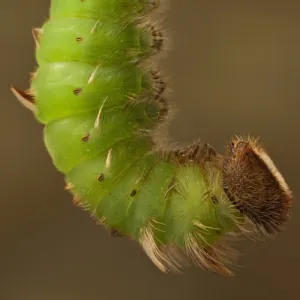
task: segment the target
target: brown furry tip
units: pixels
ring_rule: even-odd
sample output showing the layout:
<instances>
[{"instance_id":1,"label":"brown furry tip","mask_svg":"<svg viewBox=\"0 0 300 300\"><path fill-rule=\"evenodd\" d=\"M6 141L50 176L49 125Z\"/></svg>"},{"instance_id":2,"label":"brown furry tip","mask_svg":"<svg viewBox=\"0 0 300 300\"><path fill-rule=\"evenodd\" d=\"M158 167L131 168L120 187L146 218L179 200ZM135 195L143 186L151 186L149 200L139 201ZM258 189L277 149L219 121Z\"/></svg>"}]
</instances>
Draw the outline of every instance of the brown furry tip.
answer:
<instances>
[{"instance_id":1,"label":"brown furry tip","mask_svg":"<svg viewBox=\"0 0 300 300\"><path fill-rule=\"evenodd\" d=\"M261 232L265 232L269 235L273 236L280 231L288 220L291 214L292 194L286 182L264 149L254 140L250 138L245 139L237 137L227 147L227 152L224 157L222 167L224 189L228 197L244 215L248 217L258 228Z\"/></svg>"}]
</instances>

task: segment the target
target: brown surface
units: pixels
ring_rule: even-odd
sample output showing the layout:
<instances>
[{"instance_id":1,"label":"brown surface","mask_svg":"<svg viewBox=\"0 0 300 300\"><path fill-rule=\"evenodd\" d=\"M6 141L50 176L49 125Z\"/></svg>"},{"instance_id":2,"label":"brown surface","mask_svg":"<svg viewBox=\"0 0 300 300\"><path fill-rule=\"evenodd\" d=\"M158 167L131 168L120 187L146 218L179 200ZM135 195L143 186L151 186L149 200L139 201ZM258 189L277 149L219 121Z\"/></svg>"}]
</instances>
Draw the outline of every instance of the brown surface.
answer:
<instances>
[{"instance_id":1,"label":"brown surface","mask_svg":"<svg viewBox=\"0 0 300 300\"><path fill-rule=\"evenodd\" d=\"M2 140L0 162L1 167L0 254L0 300L39 300L146 299L220 299L224 300L249 299L298 299L300 258L299 219L299 207L294 205L293 217L286 231L270 243L245 242L240 245L243 255L240 262L243 266L235 278L223 278L199 270L191 269L183 276L163 275L153 266L137 245L129 241L112 238L85 213L71 205L71 196L63 190L63 177L53 167L42 143L42 127L36 123L31 114L19 105L8 90L7 83L13 83L24 89L34 64L33 50L34 46L29 29L42 23L47 17L48 1L34 0L11 0L1 2L1 97L0 124ZM249 133L260 136L271 155L293 189L296 199L300 191L299 184L300 120L299 116L300 30L300 1L227 1L173 0L172 9L168 12L167 25L175 32L174 50L170 55L166 65L173 78L174 98L180 110L171 127L172 136L181 141L190 141L199 137L209 141L221 151L224 143L234 134Z\"/></svg>"}]
</instances>

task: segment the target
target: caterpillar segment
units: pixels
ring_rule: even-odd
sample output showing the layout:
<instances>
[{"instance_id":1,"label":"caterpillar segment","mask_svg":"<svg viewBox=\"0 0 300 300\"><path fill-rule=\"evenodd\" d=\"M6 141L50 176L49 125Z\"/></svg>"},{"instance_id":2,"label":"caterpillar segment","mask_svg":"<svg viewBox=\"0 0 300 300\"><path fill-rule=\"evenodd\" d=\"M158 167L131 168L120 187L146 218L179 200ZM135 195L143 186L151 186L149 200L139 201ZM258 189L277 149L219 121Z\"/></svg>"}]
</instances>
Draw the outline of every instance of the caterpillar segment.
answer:
<instances>
[{"instance_id":1,"label":"caterpillar segment","mask_svg":"<svg viewBox=\"0 0 300 300\"><path fill-rule=\"evenodd\" d=\"M191 263L201 266L205 269L223 275L233 275L234 252L227 243L227 239L242 232L249 219L255 227L263 228L269 234L274 235L287 222L291 206L292 196L286 183L263 149L250 139L233 139L231 148L223 155L219 154L209 145L196 142L187 147L171 150L161 149L155 140L154 133L165 121L170 112L170 105L165 94L167 85L159 70L146 67L148 59L161 50L165 41L162 31L150 20L150 12L158 7L159 1L147 0L52 0L49 20L39 29L33 29L38 67L31 79L31 87L27 91L11 88L18 100L33 112L37 120L45 125L44 141L54 164L59 171L65 174L67 183L65 189L74 195L74 203L86 210L114 236L127 236L138 242L156 266L162 271L180 271Z\"/></svg>"}]
</instances>

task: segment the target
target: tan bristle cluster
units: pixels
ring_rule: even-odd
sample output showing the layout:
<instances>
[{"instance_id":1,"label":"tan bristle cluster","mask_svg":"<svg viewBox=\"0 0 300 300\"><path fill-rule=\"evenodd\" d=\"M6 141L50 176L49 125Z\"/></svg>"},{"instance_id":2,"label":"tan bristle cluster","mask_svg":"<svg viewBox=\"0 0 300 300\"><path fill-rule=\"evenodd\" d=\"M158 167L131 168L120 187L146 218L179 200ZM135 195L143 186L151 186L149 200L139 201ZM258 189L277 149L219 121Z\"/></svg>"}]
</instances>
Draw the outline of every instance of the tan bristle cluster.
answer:
<instances>
[{"instance_id":1,"label":"tan bristle cluster","mask_svg":"<svg viewBox=\"0 0 300 300\"><path fill-rule=\"evenodd\" d=\"M26 90L24 91L11 86L10 88L13 93L20 103L25 107L33 112L35 112L36 109L35 104L35 100L34 93L30 90Z\"/></svg>"},{"instance_id":2,"label":"tan bristle cluster","mask_svg":"<svg viewBox=\"0 0 300 300\"><path fill-rule=\"evenodd\" d=\"M247 216L262 232L266 232L269 235L274 235L281 230L290 217L292 198L292 194L284 179L264 149L259 145L257 141L250 138L245 139L241 138L235 138L228 147L223 162L223 180L224 188L229 198L245 216Z\"/></svg>"}]
</instances>

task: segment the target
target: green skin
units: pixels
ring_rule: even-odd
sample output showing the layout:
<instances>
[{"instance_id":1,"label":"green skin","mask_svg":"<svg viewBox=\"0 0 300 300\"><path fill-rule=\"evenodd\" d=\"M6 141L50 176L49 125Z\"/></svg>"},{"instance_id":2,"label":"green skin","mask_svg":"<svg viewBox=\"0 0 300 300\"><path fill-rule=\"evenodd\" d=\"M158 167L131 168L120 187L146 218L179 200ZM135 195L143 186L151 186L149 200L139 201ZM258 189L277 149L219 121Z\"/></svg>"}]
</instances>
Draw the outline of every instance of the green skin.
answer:
<instances>
[{"instance_id":1,"label":"green skin","mask_svg":"<svg viewBox=\"0 0 300 300\"><path fill-rule=\"evenodd\" d=\"M151 134L142 134L142 132L154 130L161 121L159 115L160 109L159 104L144 95L152 95L153 84L151 75L136 63L140 58L147 58L152 53L150 30L137 26L134 19L148 12L150 5L147 0L91 0L87 1L71 0L52 0L51 15L49 21L43 26L36 55L39 66L31 87L35 97L37 119L45 125L45 144L58 170L64 173L73 193L83 206L105 225L133 238L141 242L143 229L155 224L152 228L153 239L159 248L163 245L177 245L183 248L187 247L186 237L191 234L197 237L197 248L212 248L226 232L235 231L238 214L224 193L219 170L212 165L205 168L196 163L179 164L172 154L164 156L159 151L153 151L153 142ZM214 195L218 201L212 201ZM204 226L196 226L195 222Z\"/></svg>"}]
</instances>

